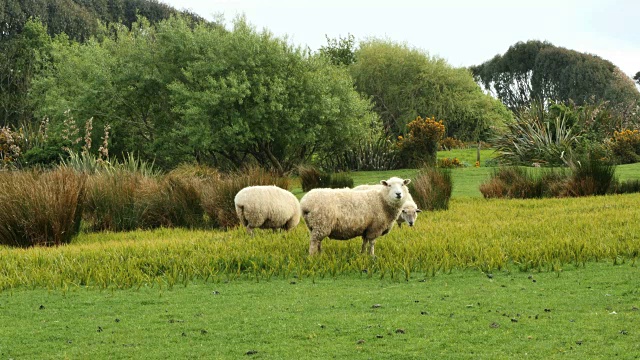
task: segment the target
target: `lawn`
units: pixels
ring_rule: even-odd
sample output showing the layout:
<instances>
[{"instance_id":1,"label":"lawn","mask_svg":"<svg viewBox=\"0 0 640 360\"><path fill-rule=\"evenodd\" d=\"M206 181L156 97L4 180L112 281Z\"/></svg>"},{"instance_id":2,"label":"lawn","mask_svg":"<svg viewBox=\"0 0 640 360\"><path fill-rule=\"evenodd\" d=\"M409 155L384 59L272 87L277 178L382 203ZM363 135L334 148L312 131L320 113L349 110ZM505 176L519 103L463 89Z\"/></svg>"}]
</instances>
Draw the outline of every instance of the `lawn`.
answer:
<instances>
[{"instance_id":1,"label":"lawn","mask_svg":"<svg viewBox=\"0 0 640 360\"><path fill-rule=\"evenodd\" d=\"M75 288L66 292L41 289L21 289L0 293L0 345L0 357L7 359L113 358L128 359L206 358L211 359L315 359L319 358L358 359L405 359L446 358L467 359L634 358L640 351L638 323L640 319L640 292L637 285L638 268L629 264L614 266L609 263L590 263L583 267L567 266L560 272L495 272L488 274L473 270L457 271L432 277L418 277L407 282L372 279L363 274L320 279L276 279L268 282L238 281L215 283L197 282L168 291L144 287L137 290L100 291Z\"/></svg>"}]
</instances>

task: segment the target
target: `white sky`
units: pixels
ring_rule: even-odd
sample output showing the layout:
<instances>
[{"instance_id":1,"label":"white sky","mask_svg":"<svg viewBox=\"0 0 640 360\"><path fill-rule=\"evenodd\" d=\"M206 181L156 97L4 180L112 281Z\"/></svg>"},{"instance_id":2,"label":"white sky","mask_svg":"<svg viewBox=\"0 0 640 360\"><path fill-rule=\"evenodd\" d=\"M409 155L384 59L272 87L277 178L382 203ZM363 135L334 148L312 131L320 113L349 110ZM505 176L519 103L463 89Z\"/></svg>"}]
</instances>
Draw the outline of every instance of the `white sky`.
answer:
<instances>
[{"instance_id":1,"label":"white sky","mask_svg":"<svg viewBox=\"0 0 640 360\"><path fill-rule=\"evenodd\" d=\"M222 14L228 25L238 14L244 14L249 22L260 30L266 28L278 37L287 37L292 44L316 50L326 44L325 34L331 38L345 37L352 33L357 41L372 37L383 38L407 44L446 59L452 66L467 66L480 64L498 54L502 54L517 41L546 40L557 46L597 55L614 63L632 78L640 69L640 0L540 0L523 2L518 0L387 0L317 0L159 0L178 9L188 9L211 21L218 14Z\"/></svg>"}]
</instances>

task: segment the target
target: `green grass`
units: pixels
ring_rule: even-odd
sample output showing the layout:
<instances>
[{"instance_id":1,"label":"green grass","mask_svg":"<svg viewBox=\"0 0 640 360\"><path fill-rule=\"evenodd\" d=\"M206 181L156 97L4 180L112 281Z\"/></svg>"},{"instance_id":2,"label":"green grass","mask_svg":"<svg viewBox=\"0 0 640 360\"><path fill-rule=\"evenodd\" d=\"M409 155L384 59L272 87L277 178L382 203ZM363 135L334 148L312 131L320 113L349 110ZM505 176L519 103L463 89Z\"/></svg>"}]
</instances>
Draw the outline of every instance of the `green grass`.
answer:
<instances>
[{"instance_id":1,"label":"green grass","mask_svg":"<svg viewBox=\"0 0 640 360\"><path fill-rule=\"evenodd\" d=\"M493 272L490 277L476 270L456 271L449 274L403 281L369 279L366 275L345 276L334 279L279 279L268 282L236 281L225 283L197 283L167 291L144 287L138 290L102 291L75 289L66 292L23 289L0 293L0 322L11 326L0 326L0 357L20 359L98 358L139 359L196 358L221 359L253 358L258 359L376 358L395 359L453 358L475 359L632 358L639 353L640 292L637 286L638 268L634 266L590 263L585 267L568 266L561 272Z\"/></svg>"}]
</instances>

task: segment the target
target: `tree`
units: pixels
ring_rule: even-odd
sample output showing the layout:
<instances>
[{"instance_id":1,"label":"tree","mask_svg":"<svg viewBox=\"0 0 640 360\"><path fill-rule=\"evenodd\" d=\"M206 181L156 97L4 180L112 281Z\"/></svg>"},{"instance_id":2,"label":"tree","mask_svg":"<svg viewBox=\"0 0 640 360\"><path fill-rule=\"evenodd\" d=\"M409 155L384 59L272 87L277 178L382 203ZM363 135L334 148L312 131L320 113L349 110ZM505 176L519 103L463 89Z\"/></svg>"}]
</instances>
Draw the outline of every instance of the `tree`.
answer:
<instances>
[{"instance_id":1,"label":"tree","mask_svg":"<svg viewBox=\"0 0 640 360\"><path fill-rule=\"evenodd\" d=\"M249 155L259 163L281 172L287 171L300 162L309 160L315 152L338 151L364 131L368 123L377 119L369 110L369 103L361 98L353 89L353 84L346 69L333 66L323 57L310 56L265 32L258 33L242 19L237 19L233 31L204 33L195 40L203 51L201 58L186 65L184 69L185 82L174 82L171 86L174 110L183 116L181 129L183 136L196 151L224 157L236 166L241 165Z\"/></svg>"},{"instance_id":2,"label":"tree","mask_svg":"<svg viewBox=\"0 0 640 360\"><path fill-rule=\"evenodd\" d=\"M630 79L610 62L594 55L582 53L555 46L549 42L529 41L524 43L519 42L510 47L504 55L497 55L492 59L471 69L477 81L513 111L529 105L532 101L553 102L567 102L571 100L579 105L591 100L602 101L609 101L615 104L634 104L640 99L640 95Z\"/></svg>"},{"instance_id":3,"label":"tree","mask_svg":"<svg viewBox=\"0 0 640 360\"><path fill-rule=\"evenodd\" d=\"M63 112L71 108L75 118L83 120L93 117L97 129L109 123L112 129L110 154L134 152L164 168L169 168L187 160L196 160L222 167L226 166L239 167L249 160L284 172L318 152L339 150L377 119L370 109L370 103L359 96L345 67L332 66L325 57L310 55L265 32L258 33L242 19L237 20L232 31L205 23L194 24L188 17L181 16L162 21L154 26L142 18L129 29L122 25L112 25L107 32L113 35L81 44L61 37L55 41L53 54L55 66L35 80L31 98L41 116L48 115L54 123L61 123Z\"/></svg>"},{"instance_id":4,"label":"tree","mask_svg":"<svg viewBox=\"0 0 640 360\"><path fill-rule=\"evenodd\" d=\"M327 56L334 65L351 65L355 60L355 40L353 35L349 34L346 38L333 39L325 35L327 41L327 45L320 48L319 51L323 56Z\"/></svg>"},{"instance_id":5,"label":"tree","mask_svg":"<svg viewBox=\"0 0 640 360\"><path fill-rule=\"evenodd\" d=\"M395 137L406 133L406 124L418 117L435 117L444 121L448 136L454 136L464 140L485 140L511 116L500 102L483 93L467 69L453 68L440 58L430 56L422 51L410 48L405 45L375 39L362 43L356 54L356 60L349 68L358 91L371 98L374 104L374 109L380 116L387 134Z\"/></svg>"},{"instance_id":6,"label":"tree","mask_svg":"<svg viewBox=\"0 0 640 360\"><path fill-rule=\"evenodd\" d=\"M38 74L48 63L51 49L51 40L46 32L46 27L36 20L30 20L25 24L21 33L15 36L0 42L0 126L11 126L16 128L20 125L30 121L32 117L32 109L27 100L26 95L30 87L32 78Z\"/></svg>"},{"instance_id":7,"label":"tree","mask_svg":"<svg viewBox=\"0 0 640 360\"><path fill-rule=\"evenodd\" d=\"M635 80L638 85L640 85L640 71L636 73L633 79Z\"/></svg>"}]
</instances>

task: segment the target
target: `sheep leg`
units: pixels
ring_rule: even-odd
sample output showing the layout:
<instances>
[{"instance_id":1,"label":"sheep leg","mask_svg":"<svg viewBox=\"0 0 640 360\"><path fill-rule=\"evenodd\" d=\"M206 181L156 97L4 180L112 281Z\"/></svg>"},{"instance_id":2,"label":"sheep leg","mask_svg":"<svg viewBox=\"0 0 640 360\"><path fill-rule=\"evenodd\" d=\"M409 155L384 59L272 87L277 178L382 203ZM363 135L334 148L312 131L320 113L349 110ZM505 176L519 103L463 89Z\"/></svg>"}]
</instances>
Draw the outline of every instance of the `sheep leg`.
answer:
<instances>
[{"instance_id":1,"label":"sheep leg","mask_svg":"<svg viewBox=\"0 0 640 360\"><path fill-rule=\"evenodd\" d=\"M312 256L320 253L321 251L321 244L322 238L318 239L318 236L314 236L313 232L311 235L309 251L309 255Z\"/></svg>"},{"instance_id":2,"label":"sheep leg","mask_svg":"<svg viewBox=\"0 0 640 360\"><path fill-rule=\"evenodd\" d=\"M370 247L369 248L369 255L372 257L374 257L374 251L375 243L375 239L370 239L372 240L369 240Z\"/></svg>"},{"instance_id":3,"label":"sheep leg","mask_svg":"<svg viewBox=\"0 0 640 360\"><path fill-rule=\"evenodd\" d=\"M365 252L371 253L372 249L371 251L372 244L371 240L364 237L363 236L363 241L361 251L362 254L367 253Z\"/></svg>"}]
</instances>

